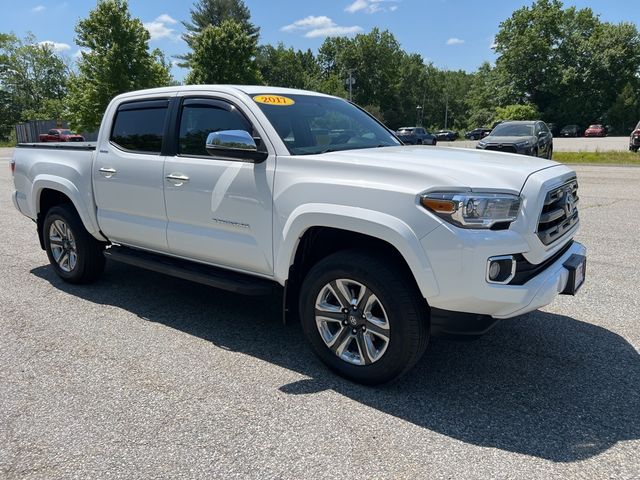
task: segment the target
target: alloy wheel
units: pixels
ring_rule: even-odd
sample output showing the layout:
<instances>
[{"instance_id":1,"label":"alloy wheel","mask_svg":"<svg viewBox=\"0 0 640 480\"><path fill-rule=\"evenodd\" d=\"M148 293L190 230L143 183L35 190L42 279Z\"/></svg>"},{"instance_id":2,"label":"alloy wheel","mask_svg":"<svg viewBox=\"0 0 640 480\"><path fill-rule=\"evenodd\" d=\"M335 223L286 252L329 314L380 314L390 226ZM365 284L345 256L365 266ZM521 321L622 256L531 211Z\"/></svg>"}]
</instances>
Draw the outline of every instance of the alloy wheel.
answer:
<instances>
[{"instance_id":1,"label":"alloy wheel","mask_svg":"<svg viewBox=\"0 0 640 480\"><path fill-rule=\"evenodd\" d=\"M390 327L387 315L383 305L376 295L363 284L350 279L338 279L328 283L321 288L316 300L315 309L315 318L317 329L326 346L337 356L344 361L356 365L369 365L380 360L388 348L390 336Z\"/></svg>"},{"instance_id":2,"label":"alloy wheel","mask_svg":"<svg viewBox=\"0 0 640 480\"><path fill-rule=\"evenodd\" d=\"M49 242L52 255L59 268L63 271L69 273L76 267L78 259L76 243L73 233L66 222L59 219L54 220L49 229Z\"/></svg>"}]
</instances>

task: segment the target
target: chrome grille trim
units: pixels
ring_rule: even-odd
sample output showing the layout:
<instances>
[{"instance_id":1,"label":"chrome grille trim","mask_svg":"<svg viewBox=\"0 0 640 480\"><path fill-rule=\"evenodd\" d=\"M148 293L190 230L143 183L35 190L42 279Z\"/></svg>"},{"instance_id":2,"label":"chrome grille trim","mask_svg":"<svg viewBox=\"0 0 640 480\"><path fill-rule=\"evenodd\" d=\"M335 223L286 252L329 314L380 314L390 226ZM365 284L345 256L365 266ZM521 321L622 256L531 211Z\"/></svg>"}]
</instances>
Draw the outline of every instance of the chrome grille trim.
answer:
<instances>
[{"instance_id":1,"label":"chrome grille trim","mask_svg":"<svg viewBox=\"0 0 640 480\"><path fill-rule=\"evenodd\" d=\"M578 188L578 183L576 178L572 178L560 186L552 189L546 195L542 210L540 214L536 233L544 245L548 245L560 239L578 223L579 219L577 206L579 202L579 198L577 194Z\"/></svg>"}]
</instances>

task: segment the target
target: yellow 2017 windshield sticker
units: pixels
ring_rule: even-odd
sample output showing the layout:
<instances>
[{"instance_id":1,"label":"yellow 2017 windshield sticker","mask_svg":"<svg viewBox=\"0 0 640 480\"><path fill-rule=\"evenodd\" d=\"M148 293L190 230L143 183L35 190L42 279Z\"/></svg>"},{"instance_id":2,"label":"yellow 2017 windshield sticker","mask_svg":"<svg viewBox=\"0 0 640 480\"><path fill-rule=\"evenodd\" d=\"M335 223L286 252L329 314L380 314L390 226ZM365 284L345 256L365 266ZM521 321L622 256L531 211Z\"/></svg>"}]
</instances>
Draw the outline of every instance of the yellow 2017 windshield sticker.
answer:
<instances>
[{"instance_id":1,"label":"yellow 2017 windshield sticker","mask_svg":"<svg viewBox=\"0 0 640 480\"><path fill-rule=\"evenodd\" d=\"M253 100L258 103L279 106L289 106L294 104L296 102L292 99L287 97L276 95L259 95L253 97Z\"/></svg>"}]
</instances>

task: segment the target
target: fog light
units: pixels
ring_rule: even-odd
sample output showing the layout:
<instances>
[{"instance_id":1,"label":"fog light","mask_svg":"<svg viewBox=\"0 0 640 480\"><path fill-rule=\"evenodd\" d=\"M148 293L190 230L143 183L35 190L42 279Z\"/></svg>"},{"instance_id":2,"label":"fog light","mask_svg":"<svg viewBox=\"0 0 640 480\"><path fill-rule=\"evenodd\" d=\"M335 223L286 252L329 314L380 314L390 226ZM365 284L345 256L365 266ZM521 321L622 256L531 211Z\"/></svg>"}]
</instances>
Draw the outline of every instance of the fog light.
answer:
<instances>
[{"instance_id":1,"label":"fog light","mask_svg":"<svg viewBox=\"0 0 640 480\"><path fill-rule=\"evenodd\" d=\"M500 273L501 268L500 266L500 262L491 262L489 269L489 276L490 280L495 280L498 276Z\"/></svg>"},{"instance_id":2,"label":"fog light","mask_svg":"<svg viewBox=\"0 0 640 480\"><path fill-rule=\"evenodd\" d=\"M512 280L513 276L515 275L516 263L514 257L510 255L506 256L492 257L488 259L487 270L487 282L494 283L505 284Z\"/></svg>"}]
</instances>

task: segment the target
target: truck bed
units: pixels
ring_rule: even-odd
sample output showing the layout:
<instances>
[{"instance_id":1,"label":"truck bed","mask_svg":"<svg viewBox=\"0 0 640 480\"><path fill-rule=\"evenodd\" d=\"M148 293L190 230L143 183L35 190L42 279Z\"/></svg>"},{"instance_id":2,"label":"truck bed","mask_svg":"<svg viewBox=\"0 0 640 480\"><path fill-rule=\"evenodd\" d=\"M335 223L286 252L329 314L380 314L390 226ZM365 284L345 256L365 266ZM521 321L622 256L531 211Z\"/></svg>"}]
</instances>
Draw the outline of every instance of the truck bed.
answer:
<instances>
[{"instance_id":1,"label":"truck bed","mask_svg":"<svg viewBox=\"0 0 640 480\"><path fill-rule=\"evenodd\" d=\"M94 152L97 146L96 142L54 142L50 143L19 143L14 153L13 159L15 163L14 181L15 185L14 200L17 207L25 215L35 220L38 216L38 202L42 191L52 188L68 197L76 208L87 230L93 234L99 231L95 214L92 180L92 169Z\"/></svg>"}]
</instances>

